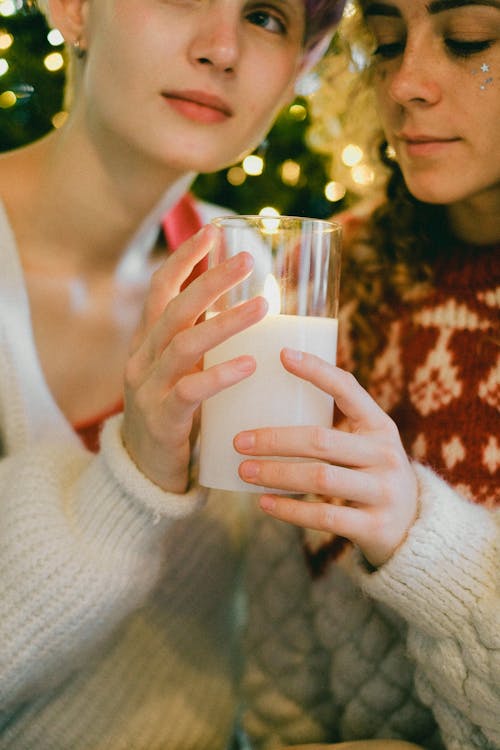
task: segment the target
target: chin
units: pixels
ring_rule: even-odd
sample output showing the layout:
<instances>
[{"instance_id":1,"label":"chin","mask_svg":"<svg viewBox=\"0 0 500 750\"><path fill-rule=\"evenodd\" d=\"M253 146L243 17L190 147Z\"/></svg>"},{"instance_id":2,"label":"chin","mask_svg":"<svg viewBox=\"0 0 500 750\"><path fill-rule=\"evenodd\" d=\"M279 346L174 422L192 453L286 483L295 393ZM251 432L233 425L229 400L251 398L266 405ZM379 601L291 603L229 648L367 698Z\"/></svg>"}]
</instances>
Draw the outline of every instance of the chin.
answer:
<instances>
[{"instance_id":1,"label":"chin","mask_svg":"<svg viewBox=\"0 0 500 750\"><path fill-rule=\"evenodd\" d=\"M406 184L410 193L419 201L431 204L441 205L452 204L464 198L463 189L457 189L457 185L461 186L459 179L453 184L442 179L433 180L405 179Z\"/></svg>"}]
</instances>

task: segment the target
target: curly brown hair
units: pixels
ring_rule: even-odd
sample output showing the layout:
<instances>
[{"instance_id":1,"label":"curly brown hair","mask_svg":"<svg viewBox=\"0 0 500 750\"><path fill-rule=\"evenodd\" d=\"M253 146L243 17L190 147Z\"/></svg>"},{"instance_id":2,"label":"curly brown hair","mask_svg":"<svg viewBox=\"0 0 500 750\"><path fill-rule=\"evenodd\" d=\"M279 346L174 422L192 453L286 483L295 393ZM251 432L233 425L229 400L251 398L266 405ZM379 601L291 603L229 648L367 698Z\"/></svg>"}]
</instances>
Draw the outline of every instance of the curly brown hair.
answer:
<instances>
[{"instance_id":1,"label":"curly brown hair","mask_svg":"<svg viewBox=\"0 0 500 750\"><path fill-rule=\"evenodd\" d=\"M421 298L432 290L433 271L438 260L447 256L451 248L451 238L444 206L422 203L410 194L397 164L383 157L391 171L387 184L385 199L373 212L370 218L352 237L345 247L342 280L342 304L356 303L351 306L350 324L355 372L362 383L367 384L375 356L379 351L386 332L385 320L392 309ZM385 142L381 147L382 155L387 151Z\"/></svg>"},{"instance_id":2,"label":"curly brown hair","mask_svg":"<svg viewBox=\"0 0 500 750\"><path fill-rule=\"evenodd\" d=\"M366 384L376 355L383 343L387 316L393 308L429 293L432 288L433 270L440 258L446 257L451 247L451 238L445 206L422 203L408 191L398 164L392 158L383 134L375 107L370 60L374 42L363 20L362 1L357 0L341 23L335 52L326 58L321 69L322 83L319 92L314 95L311 108L312 120L310 145L324 153L329 151L334 162L344 143L358 143L377 173L377 184L382 186L377 205L368 220L360 223L356 230L346 233L341 290L343 304L349 311L349 319L353 367L360 381ZM333 137L326 126L336 117L342 123L342 138ZM358 64L361 50L364 64ZM342 93L337 97L337 83Z\"/></svg>"}]
</instances>

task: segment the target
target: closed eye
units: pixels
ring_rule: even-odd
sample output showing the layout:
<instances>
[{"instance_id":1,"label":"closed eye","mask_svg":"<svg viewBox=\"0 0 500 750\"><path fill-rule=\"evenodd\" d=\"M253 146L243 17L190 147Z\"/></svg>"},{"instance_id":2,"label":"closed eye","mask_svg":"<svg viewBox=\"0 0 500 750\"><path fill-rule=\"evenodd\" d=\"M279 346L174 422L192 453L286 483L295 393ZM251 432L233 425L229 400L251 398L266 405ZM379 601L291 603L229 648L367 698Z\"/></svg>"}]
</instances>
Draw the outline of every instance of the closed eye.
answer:
<instances>
[{"instance_id":1,"label":"closed eye","mask_svg":"<svg viewBox=\"0 0 500 750\"><path fill-rule=\"evenodd\" d=\"M402 54L404 51L405 44L404 41L398 41L396 42L379 44L372 54L375 56L384 59L392 59Z\"/></svg>"},{"instance_id":2,"label":"closed eye","mask_svg":"<svg viewBox=\"0 0 500 750\"><path fill-rule=\"evenodd\" d=\"M454 56L459 57L466 58L478 53L482 52L489 48L493 44L493 40L471 41L464 41L452 39L446 39L445 42L448 49Z\"/></svg>"}]
</instances>

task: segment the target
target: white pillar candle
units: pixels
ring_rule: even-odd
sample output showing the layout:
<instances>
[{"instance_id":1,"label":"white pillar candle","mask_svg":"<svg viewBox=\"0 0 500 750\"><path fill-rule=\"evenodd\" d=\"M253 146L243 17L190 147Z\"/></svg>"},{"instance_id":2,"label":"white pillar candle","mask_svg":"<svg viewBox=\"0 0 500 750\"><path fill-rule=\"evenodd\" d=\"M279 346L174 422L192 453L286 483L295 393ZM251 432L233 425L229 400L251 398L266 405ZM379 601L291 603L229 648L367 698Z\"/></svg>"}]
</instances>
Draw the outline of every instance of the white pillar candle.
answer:
<instances>
[{"instance_id":1,"label":"white pillar candle","mask_svg":"<svg viewBox=\"0 0 500 750\"><path fill-rule=\"evenodd\" d=\"M281 348L288 347L316 354L334 365L336 356L337 319L277 314L268 314L262 321L229 339L205 354L204 369L244 354L254 355L257 365L256 370L250 377L205 401L202 406L200 460L200 482L203 486L229 490L259 492L264 489L244 482L238 475L238 465L246 458L233 449L233 438L242 430L273 426L308 425L331 426L333 415L333 398L312 385L287 372L280 361L279 355Z\"/></svg>"}]
</instances>

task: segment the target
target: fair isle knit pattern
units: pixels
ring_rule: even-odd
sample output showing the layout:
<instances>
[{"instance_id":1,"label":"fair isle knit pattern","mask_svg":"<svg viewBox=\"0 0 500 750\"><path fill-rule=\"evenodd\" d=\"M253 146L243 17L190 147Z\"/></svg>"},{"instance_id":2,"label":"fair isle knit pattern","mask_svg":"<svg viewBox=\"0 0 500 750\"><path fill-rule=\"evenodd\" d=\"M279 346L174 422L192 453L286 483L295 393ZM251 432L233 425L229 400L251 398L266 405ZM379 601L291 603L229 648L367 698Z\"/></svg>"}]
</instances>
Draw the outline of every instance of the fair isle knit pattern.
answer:
<instances>
[{"instance_id":1,"label":"fair isle knit pattern","mask_svg":"<svg viewBox=\"0 0 500 750\"><path fill-rule=\"evenodd\" d=\"M376 571L368 570L356 549L337 538L315 532L304 532L266 517L255 522L247 571L249 599L244 723L258 750L277 750L284 744L376 738L398 738L418 743L428 750L445 746L449 750L500 750L500 624L499 401L500 397L499 356L500 267L497 248L465 248L437 272L436 291L424 300L392 310L385 321L386 340L375 363L370 392L396 420L414 464L419 487L419 515L404 542L388 562Z\"/></svg>"},{"instance_id":2,"label":"fair isle knit pattern","mask_svg":"<svg viewBox=\"0 0 500 750\"><path fill-rule=\"evenodd\" d=\"M418 305L400 310L401 316L387 321L388 334L387 345L376 361L370 387L372 394L381 406L392 415L399 426L408 452L416 459L429 465L471 501L492 507L500 502L500 260L500 247L489 248L461 248L438 272L435 291Z\"/></svg>"}]
</instances>

